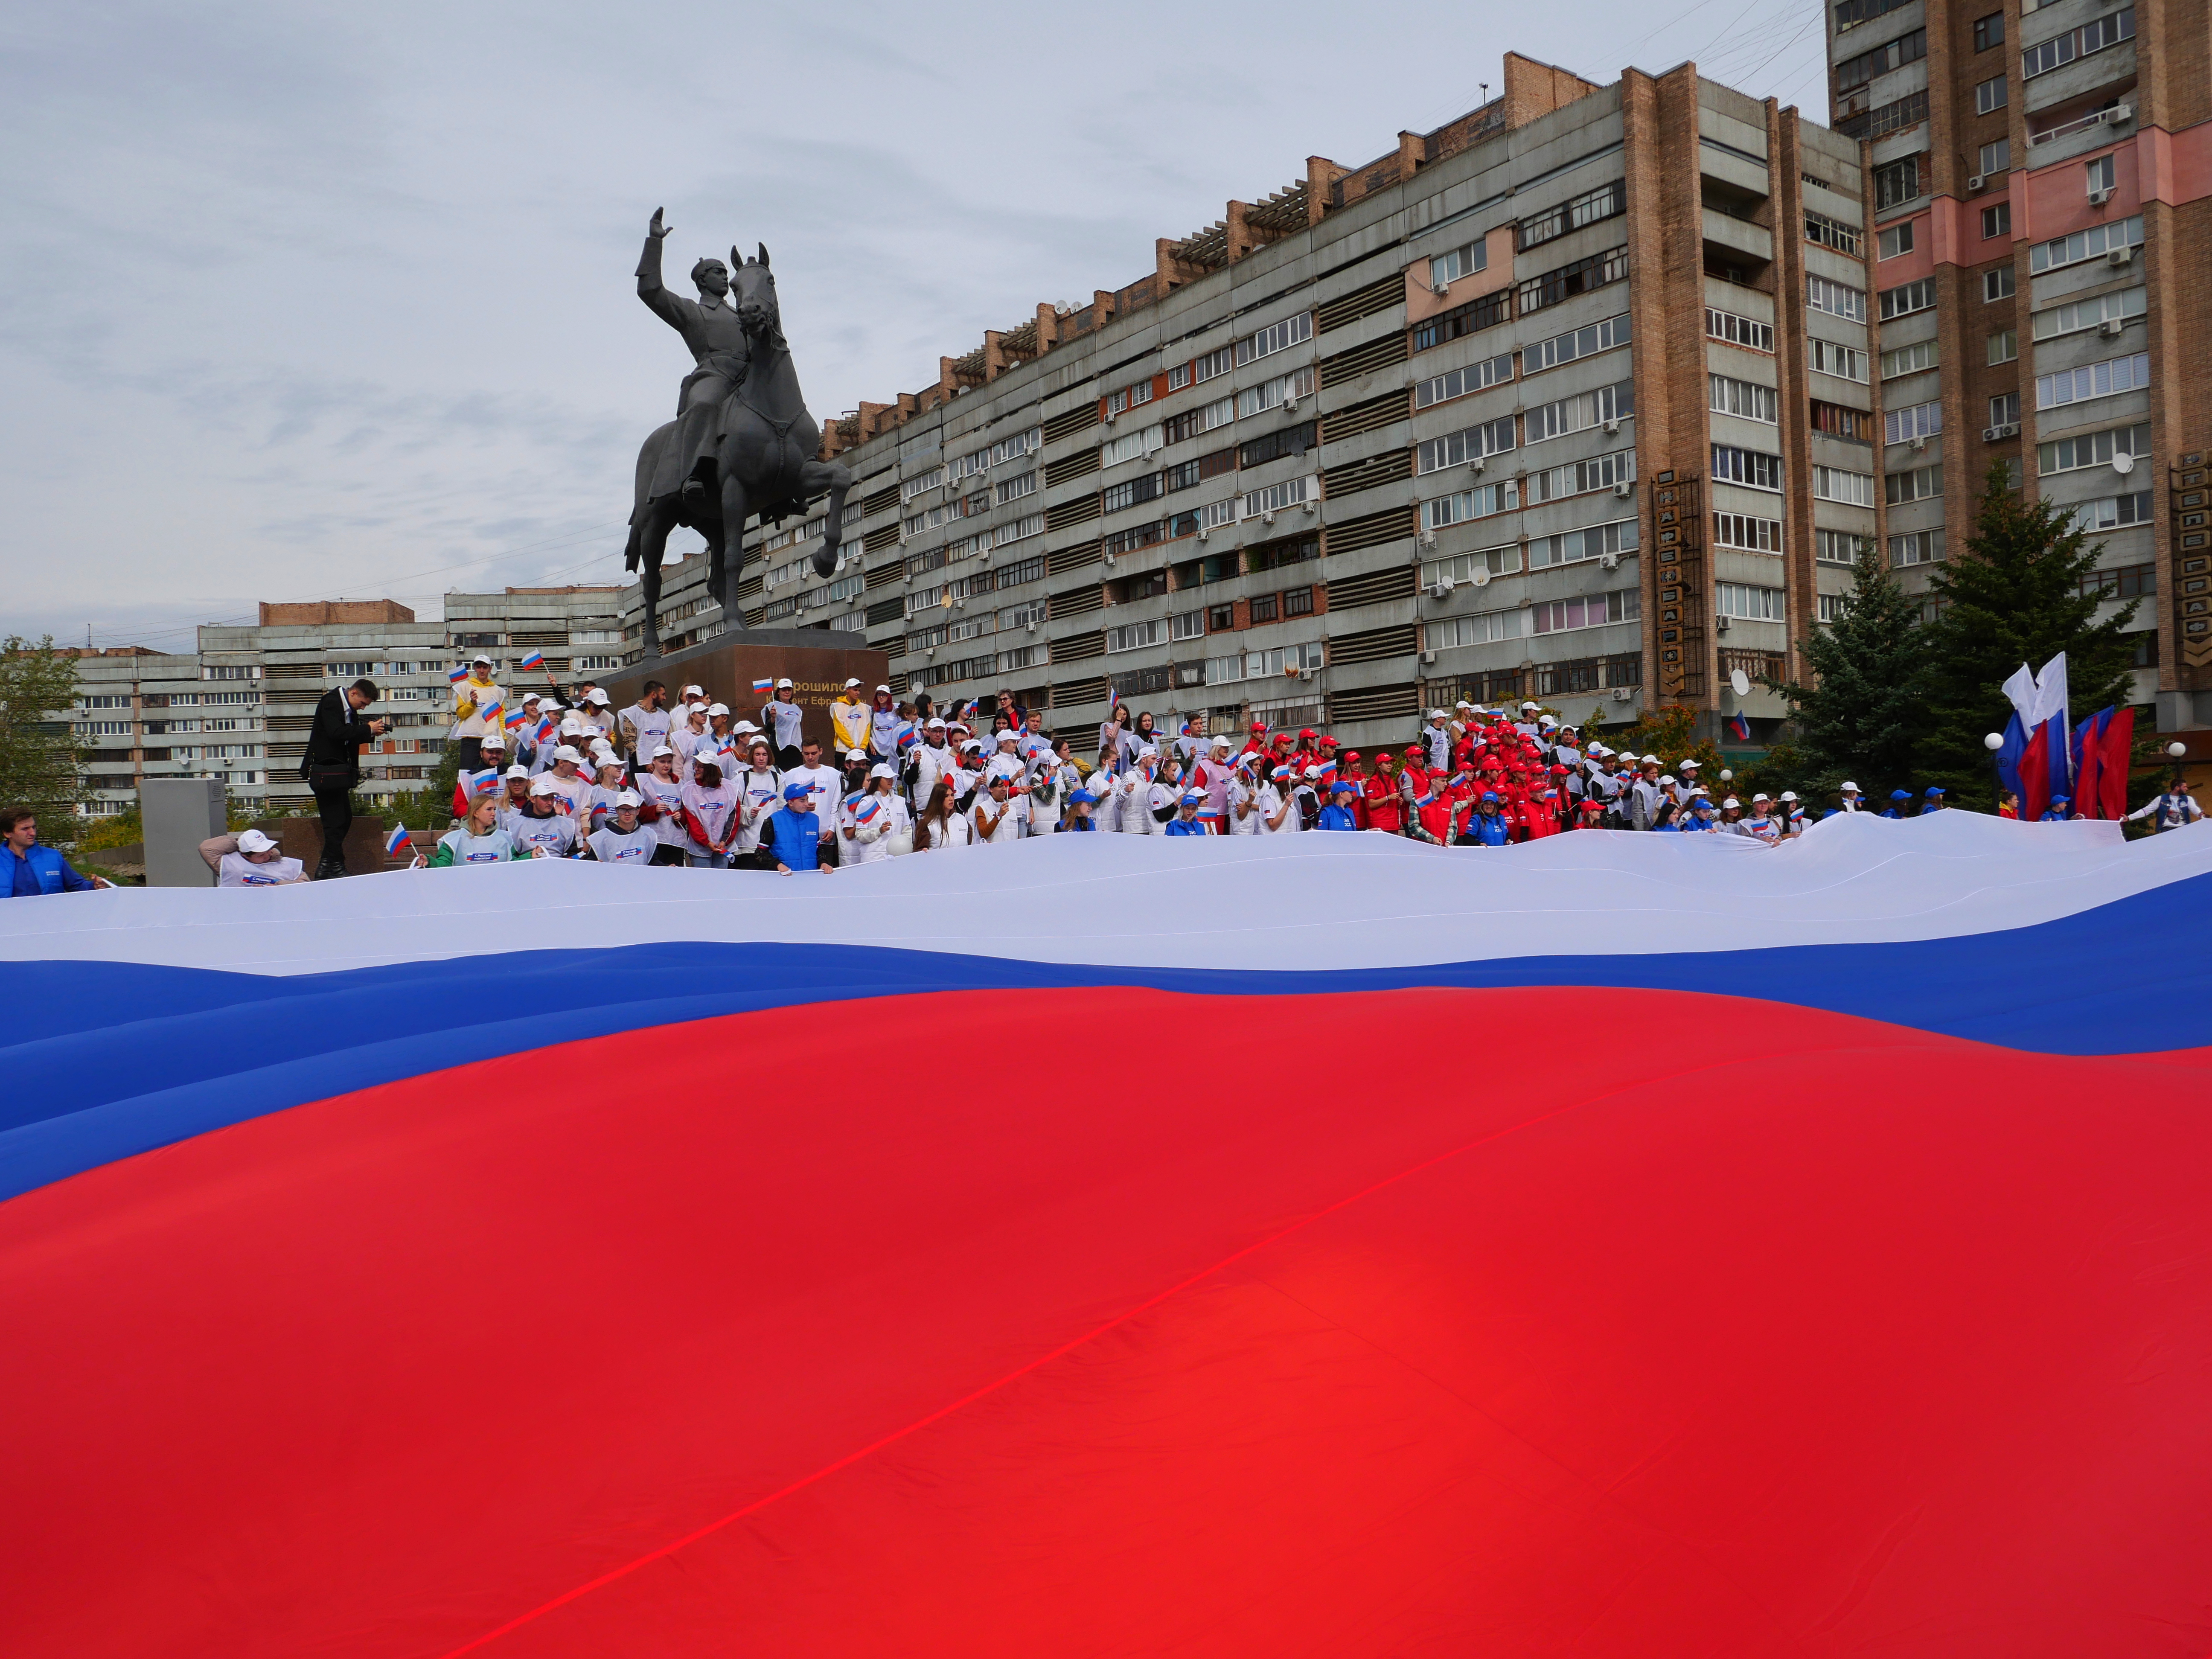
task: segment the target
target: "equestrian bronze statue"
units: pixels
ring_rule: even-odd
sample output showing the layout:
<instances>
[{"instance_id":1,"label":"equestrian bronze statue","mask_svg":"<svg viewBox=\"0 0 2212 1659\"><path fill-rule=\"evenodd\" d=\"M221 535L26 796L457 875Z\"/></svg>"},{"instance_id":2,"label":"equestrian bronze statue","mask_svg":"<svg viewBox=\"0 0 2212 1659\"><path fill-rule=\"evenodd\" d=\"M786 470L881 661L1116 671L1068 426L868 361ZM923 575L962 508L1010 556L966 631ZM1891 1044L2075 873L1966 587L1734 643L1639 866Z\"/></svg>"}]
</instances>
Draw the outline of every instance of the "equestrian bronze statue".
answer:
<instances>
[{"instance_id":1,"label":"equestrian bronze statue","mask_svg":"<svg viewBox=\"0 0 2212 1659\"><path fill-rule=\"evenodd\" d=\"M643 653L649 659L660 655L657 620L660 568L668 533L680 524L698 530L708 546L710 592L720 604L726 632L744 627L738 598L745 520L757 514L765 524L799 515L826 495L829 505L824 538L811 562L825 579L839 568L843 501L853 478L846 466L818 459L822 432L805 406L781 325L769 252L762 244L755 259L701 259L690 274L700 297L695 301L668 294L661 281L662 244L670 230L658 208L653 216L636 275L638 296L683 337L695 364L680 388L678 418L651 433L638 456L625 568L641 572L644 601Z\"/></svg>"}]
</instances>

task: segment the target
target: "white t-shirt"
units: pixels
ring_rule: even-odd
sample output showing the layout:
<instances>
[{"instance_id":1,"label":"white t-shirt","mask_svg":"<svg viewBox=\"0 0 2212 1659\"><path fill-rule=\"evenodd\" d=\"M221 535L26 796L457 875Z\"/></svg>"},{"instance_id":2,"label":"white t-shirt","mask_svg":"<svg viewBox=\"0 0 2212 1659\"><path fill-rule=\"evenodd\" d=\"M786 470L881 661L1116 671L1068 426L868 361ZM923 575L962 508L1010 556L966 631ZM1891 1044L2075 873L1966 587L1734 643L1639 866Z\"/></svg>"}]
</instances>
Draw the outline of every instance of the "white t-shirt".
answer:
<instances>
[{"instance_id":1,"label":"white t-shirt","mask_svg":"<svg viewBox=\"0 0 2212 1659\"><path fill-rule=\"evenodd\" d=\"M779 750L800 747L803 720L803 708L795 702L787 702L776 698L763 707L762 725L770 732L772 744Z\"/></svg>"},{"instance_id":2,"label":"white t-shirt","mask_svg":"<svg viewBox=\"0 0 2212 1659\"><path fill-rule=\"evenodd\" d=\"M216 885L222 888L271 886L299 880L304 872L301 860L282 857L258 863L235 850L221 857Z\"/></svg>"},{"instance_id":3,"label":"white t-shirt","mask_svg":"<svg viewBox=\"0 0 2212 1659\"><path fill-rule=\"evenodd\" d=\"M890 857L890 841L910 830L911 820L904 799L895 793L886 794L871 793L849 797L840 808L840 863L856 866ZM848 827L856 832L848 839L841 833ZM870 813L864 822L860 816L864 812Z\"/></svg>"},{"instance_id":4,"label":"white t-shirt","mask_svg":"<svg viewBox=\"0 0 2212 1659\"><path fill-rule=\"evenodd\" d=\"M824 830L834 829L844 793L842 775L836 769L825 764L810 768L803 766L789 769L780 775L782 787L795 783L806 784L811 792L805 805L801 810L813 812Z\"/></svg>"},{"instance_id":5,"label":"white t-shirt","mask_svg":"<svg viewBox=\"0 0 2212 1659\"><path fill-rule=\"evenodd\" d=\"M1263 832L1257 807L1248 813L1243 810L1256 799L1253 789L1242 775L1231 777L1227 786L1226 797L1226 833L1234 836L1248 836Z\"/></svg>"},{"instance_id":6,"label":"white t-shirt","mask_svg":"<svg viewBox=\"0 0 2212 1659\"><path fill-rule=\"evenodd\" d=\"M757 772L748 767L732 779L738 793L741 815L740 827L732 844L732 852L756 852L769 818L781 805L782 775L772 769Z\"/></svg>"},{"instance_id":7,"label":"white t-shirt","mask_svg":"<svg viewBox=\"0 0 2212 1659\"><path fill-rule=\"evenodd\" d=\"M586 841L594 858L600 863L626 865L641 868L648 866L660 842L650 826L641 824L632 832L623 834L611 820L605 827L592 833Z\"/></svg>"}]
</instances>

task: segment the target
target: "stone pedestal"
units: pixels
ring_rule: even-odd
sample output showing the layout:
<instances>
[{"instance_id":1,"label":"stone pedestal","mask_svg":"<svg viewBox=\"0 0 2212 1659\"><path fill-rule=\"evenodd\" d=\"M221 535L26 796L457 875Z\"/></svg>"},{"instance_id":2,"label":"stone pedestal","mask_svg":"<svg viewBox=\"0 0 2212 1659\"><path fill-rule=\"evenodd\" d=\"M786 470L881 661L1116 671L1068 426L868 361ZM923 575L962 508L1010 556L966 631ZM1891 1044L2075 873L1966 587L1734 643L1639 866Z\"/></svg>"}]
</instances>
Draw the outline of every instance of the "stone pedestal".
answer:
<instances>
[{"instance_id":1,"label":"stone pedestal","mask_svg":"<svg viewBox=\"0 0 2212 1659\"><path fill-rule=\"evenodd\" d=\"M217 781L200 779L152 779L142 783L140 792L146 879L148 886L212 887L215 877L197 850L202 842L225 830L226 816L223 785Z\"/></svg>"},{"instance_id":2,"label":"stone pedestal","mask_svg":"<svg viewBox=\"0 0 2212 1659\"><path fill-rule=\"evenodd\" d=\"M889 684L889 653L866 647L859 635L811 629L752 629L724 635L703 643L604 676L600 680L617 710L634 703L646 680L659 680L668 686L672 700L687 682L704 686L709 701L726 703L735 717L762 725L759 711L769 694L754 690L754 680L790 678L804 712L803 733L830 748L832 735L829 707L850 677L860 679L860 701L868 702L877 684Z\"/></svg>"}]
</instances>

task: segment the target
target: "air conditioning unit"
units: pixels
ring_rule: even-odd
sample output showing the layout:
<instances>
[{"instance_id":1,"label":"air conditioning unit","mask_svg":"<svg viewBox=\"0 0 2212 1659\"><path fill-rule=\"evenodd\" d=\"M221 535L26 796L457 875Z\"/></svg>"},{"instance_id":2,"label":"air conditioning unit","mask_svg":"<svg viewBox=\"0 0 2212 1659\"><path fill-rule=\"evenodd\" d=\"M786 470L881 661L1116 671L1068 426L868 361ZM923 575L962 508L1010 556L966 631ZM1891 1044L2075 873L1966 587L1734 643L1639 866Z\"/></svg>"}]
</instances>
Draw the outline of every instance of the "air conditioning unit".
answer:
<instances>
[{"instance_id":1,"label":"air conditioning unit","mask_svg":"<svg viewBox=\"0 0 2212 1659\"><path fill-rule=\"evenodd\" d=\"M1433 531L1423 531L1419 537L1419 544L1425 549L1433 549L1437 544L1437 539Z\"/></svg>"},{"instance_id":2,"label":"air conditioning unit","mask_svg":"<svg viewBox=\"0 0 2212 1659\"><path fill-rule=\"evenodd\" d=\"M1447 578L1441 578L1427 586L1424 592L1426 597L1439 601L1448 599L1454 589L1452 584Z\"/></svg>"},{"instance_id":3,"label":"air conditioning unit","mask_svg":"<svg viewBox=\"0 0 2212 1659\"><path fill-rule=\"evenodd\" d=\"M1616 483L1613 487L1613 494L1616 498L1626 499L1632 495L1633 488L1632 482L1623 480Z\"/></svg>"},{"instance_id":4,"label":"air conditioning unit","mask_svg":"<svg viewBox=\"0 0 2212 1659\"><path fill-rule=\"evenodd\" d=\"M2112 193L2110 189L2091 189L2087 193L2087 200L2091 205L2102 206L2109 201Z\"/></svg>"},{"instance_id":5,"label":"air conditioning unit","mask_svg":"<svg viewBox=\"0 0 2212 1659\"><path fill-rule=\"evenodd\" d=\"M2100 324L2099 332L2102 337L2109 338L2120 337L2125 325L2124 319L2120 318L2107 318Z\"/></svg>"},{"instance_id":6,"label":"air conditioning unit","mask_svg":"<svg viewBox=\"0 0 2212 1659\"><path fill-rule=\"evenodd\" d=\"M2108 250L2106 256L2108 266L2117 269L2125 267L2132 263L2136 256L2136 248L2130 245Z\"/></svg>"},{"instance_id":7,"label":"air conditioning unit","mask_svg":"<svg viewBox=\"0 0 2212 1659\"><path fill-rule=\"evenodd\" d=\"M1626 702L1632 700L1632 690L1626 686L1614 688L1613 691L1613 700L1618 702Z\"/></svg>"},{"instance_id":8,"label":"air conditioning unit","mask_svg":"<svg viewBox=\"0 0 2212 1659\"><path fill-rule=\"evenodd\" d=\"M1295 394L1286 395L1284 400L1283 406L1286 412L1295 412L1297 407L1298 400Z\"/></svg>"},{"instance_id":9,"label":"air conditioning unit","mask_svg":"<svg viewBox=\"0 0 2212 1659\"><path fill-rule=\"evenodd\" d=\"M1603 424L1604 431L1609 434L1615 434L1620 431L1620 422L1619 417L1612 417L1606 420Z\"/></svg>"},{"instance_id":10,"label":"air conditioning unit","mask_svg":"<svg viewBox=\"0 0 2212 1659\"><path fill-rule=\"evenodd\" d=\"M1109 551L1103 555L1103 563L1109 568L1114 567L1116 562L1116 556Z\"/></svg>"},{"instance_id":11,"label":"air conditioning unit","mask_svg":"<svg viewBox=\"0 0 2212 1659\"><path fill-rule=\"evenodd\" d=\"M1438 296L1443 296L1448 294L1449 287L1449 283L1439 282L1431 284L1432 292Z\"/></svg>"},{"instance_id":12,"label":"air conditioning unit","mask_svg":"<svg viewBox=\"0 0 2212 1659\"><path fill-rule=\"evenodd\" d=\"M1196 531L1196 539L1202 543L1208 539L1210 533L1209 528L1202 526Z\"/></svg>"},{"instance_id":13,"label":"air conditioning unit","mask_svg":"<svg viewBox=\"0 0 2212 1659\"><path fill-rule=\"evenodd\" d=\"M1969 175L1966 183L1966 187L1969 193L1978 193L1984 189L1985 182L1984 175Z\"/></svg>"},{"instance_id":14,"label":"air conditioning unit","mask_svg":"<svg viewBox=\"0 0 2212 1659\"><path fill-rule=\"evenodd\" d=\"M1622 556L1618 552L1607 552L1600 556L1599 562L1603 569L1616 569L1620 564Z\"/></svg>"},{"instance_id":15,"label":"air conditioning unit","mask_svg":"<svg viewBox=\"0 0 2212 1659\"><path fill-rule=\"evenodd\" d=\"M1262 512L1261 518L1263 524L1271 525L1275 521L1275 512L1271 509Z\"/></svg>"},{"instance_id":16,"label":"air conditioning unit","mask_svg":"<svg viewBox=\"0 0 2212 1659\"><path fill-rule=\"evenodd\" d=\"M2103 112L2103 118L2109 125L2124 125L2132 121L2134 112L2130 105L2123 102L2108 111Z\"/></svg>"},{"instance_id":17,"label":"air conditioning unit","mask_svg":"<svg viewBox=\"0 0 2212 1659\"><path fill-rule=\"evenodd\" d=\"M2001 423L1985 428L1983 435L1985 442L1995 442L2017 435L2020 430L2019 423Z\"/></svg>"},{"instance_id":18,"label":"air conditioning unit","mask_svg":"<svg viewBox=\"0 0 2212 1659\"><path fill-rule=\"evenodd\" d=\"M1109 425L1114 424L1118 417L1117 412L1109 410L1104 417L1105 423Z\"/></svg>"},{"instance_id":19,"label":"air conditioning unit","mask_svg":"<svg viewBox=\"0 0 2212 1659\"><path fill-rule=\"evenodd\" d=\"M1317 514L1318 509L1318 501L1309 497L1303 504L1303 511L1309 514Z\"/></svg>"},{"instance_id":20,"label":"air conditioning unit","mask_svg":"<svg viewBox=\"0 0 2212 1659\"><path fill-rule=\"evenodd\" d=\"M1033 635L1037 631L1038 626L1037 621L1032 618L1026 624L1026 631Z\"/></svg>"},{"instance_id":21,"label":"air conditioning unit","mask_svg":"<svg viewBox=\"0 0 2212 1659\"><path fill-rule=\"evenodd\" d=\"M1715 631L1718 634L1726 634L1730 630L1731 620L1729 617L1723 615L1715 617Z\"/></svg>"},{"instance_id":22,"label":"air conditioning unit","mask_svg":"<svg viewBox=\"0 0 2212 1659\"><path fill-rule=\"evenodd\" d=\"M1911 447L1917 452L1923 452L1926 449L1928 440L1924 434L1917 436L1911 441Z\"/></svg>"},{"instance_id":23,"label":"air conditioning unit","mask_svg":"<svg viewBox=\"0 0 2212 1659\"><path fill-rule=\"evenodd\" d=\"M923 654L926 659L933 659L936 653L936 648L933 645L924 648Z\"/></svg>"},{"instance_id":24,"label":"air conditioning unit","mask_svg":"<svg viewBox=\"0 0 2212 1659\"><path fill-rule=\"evenodd\" d=\"M1485 470L1486 460L1483 455L1477 455L1470 459L1468 464L1468 471L1472 473L1480 473Z\"/></svg>"},{"instance_id":25,"label":"air conditioning unit","mask_svg":"<svg viewBox=\"0 0 2212 1659\"><path fill-rule=\"evenodd\" d=\"M1421 653L1421 661L1425 665L1433 665L1437 659L1437 653L1433 650L1427 650Z\"/></svg>"}]
</instances>

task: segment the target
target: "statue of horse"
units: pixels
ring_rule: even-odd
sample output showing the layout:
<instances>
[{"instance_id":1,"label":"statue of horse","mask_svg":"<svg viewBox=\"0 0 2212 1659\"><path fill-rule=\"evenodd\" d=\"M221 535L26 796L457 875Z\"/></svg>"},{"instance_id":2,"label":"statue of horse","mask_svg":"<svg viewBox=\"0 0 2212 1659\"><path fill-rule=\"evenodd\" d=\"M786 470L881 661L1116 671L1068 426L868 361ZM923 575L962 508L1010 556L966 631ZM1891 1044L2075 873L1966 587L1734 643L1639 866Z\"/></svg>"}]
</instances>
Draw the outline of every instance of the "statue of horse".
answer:
<instances>
[{"instance_id":1,"label":"statue of horse","mask_svg":"<svg viewBox=\"0 0 2212 1659\"><path fill-rule=\"evenodd\" d=\"M750 359L742 379L722 405L713 478L705 492L688 501L680 490L653 496L649 492L664 450L676 440L677 422L659 427L646 440L638 458L625 568L641 572L644 602L643 654L648 660L660 655L657 621L661 562L668 534L680 524L696 529L708 544L710 592L721 606L725 632L744 627L738 592L743 561L745 520L756 513L766 522L800 514L826 495L829 507L824 538L811 560L817 574L827 579L839 568L843 503L853 477L843 465L818 459L822 432L805 408L781 325L769 252L762 244L755 259L744 259L732 248L732 290L738 315L747 337Z\"/></svg>"}]
</instances>

